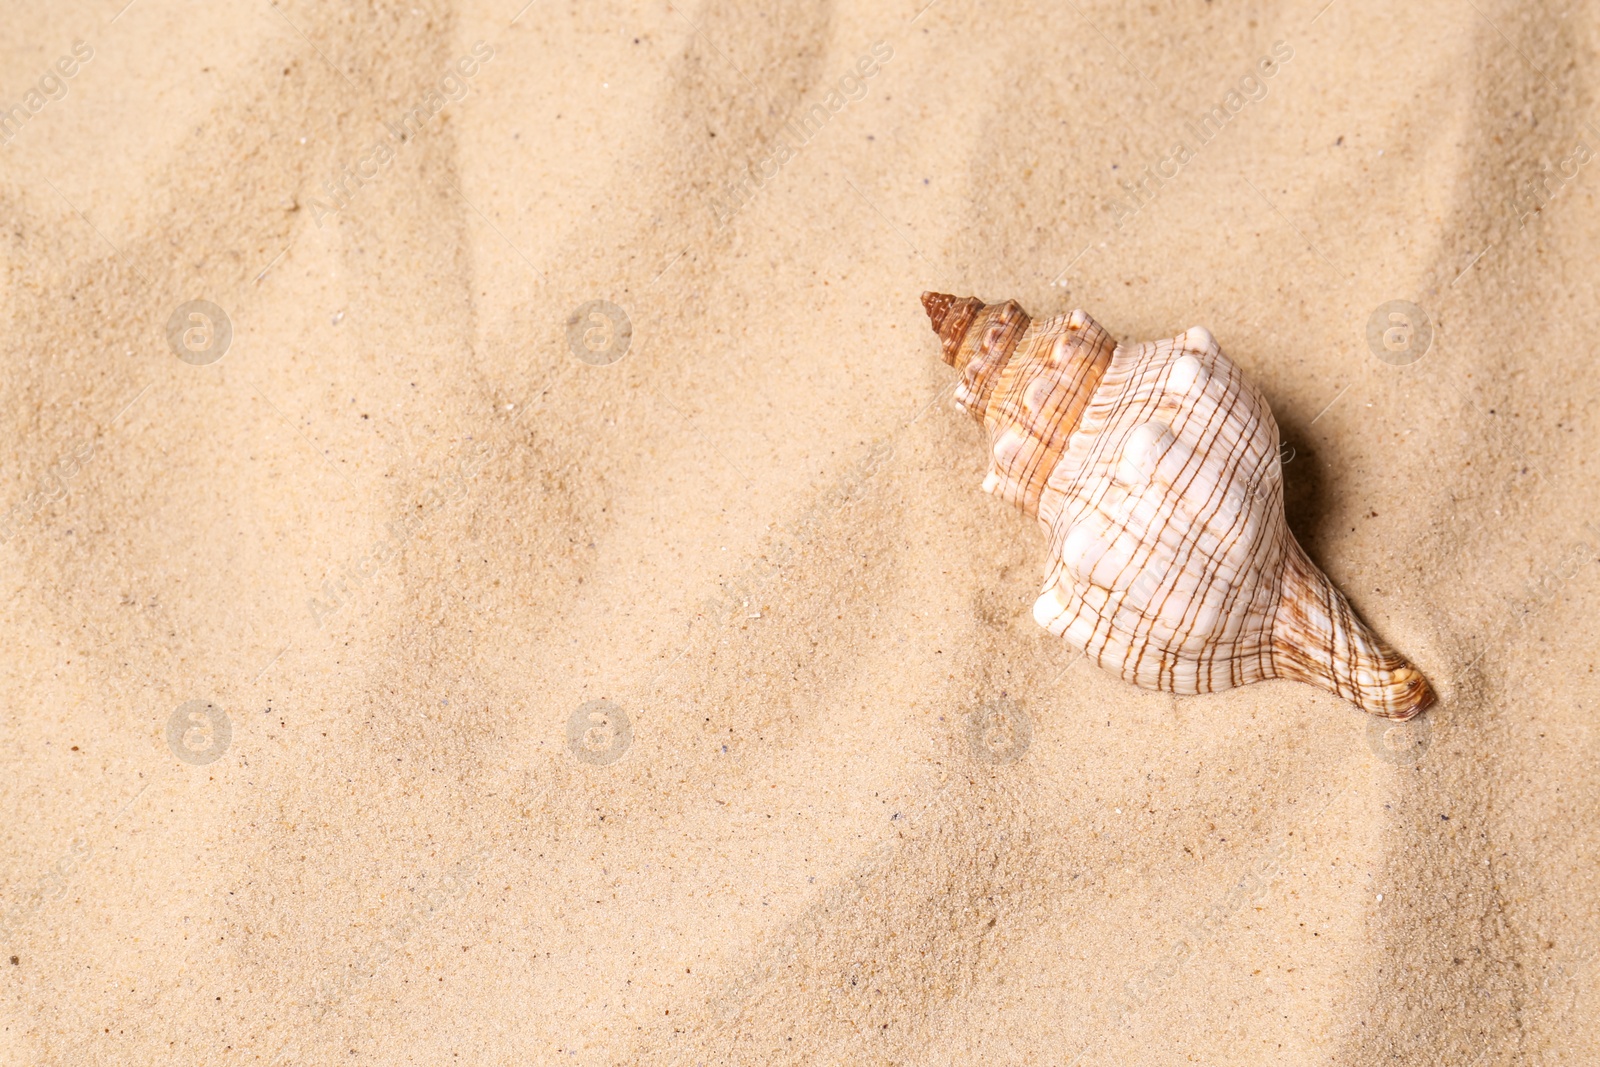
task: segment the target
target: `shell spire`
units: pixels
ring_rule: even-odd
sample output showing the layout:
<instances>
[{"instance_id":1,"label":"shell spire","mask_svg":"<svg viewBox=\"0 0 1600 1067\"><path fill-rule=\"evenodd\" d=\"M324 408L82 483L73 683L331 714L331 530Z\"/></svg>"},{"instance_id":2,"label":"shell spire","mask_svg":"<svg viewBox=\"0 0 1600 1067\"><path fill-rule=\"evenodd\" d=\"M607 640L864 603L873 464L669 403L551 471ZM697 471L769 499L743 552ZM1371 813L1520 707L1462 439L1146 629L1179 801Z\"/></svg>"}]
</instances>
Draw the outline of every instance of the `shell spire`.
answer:
<instances>
[{"instance_id":1,"label":"shell spire","mask_svg":"<svg viewBox=\"0 0 1600 1067\"><path fill-rule=\"evenodd\" d=\"M925 292L922 296L922 302L935 332L941 338L945 363L953 365L956 355L976 313L984 308L982 302L970 297L960 299L948 294Z\"/></svg>"},{"instance_id":2,"label":"shell spire","mask_svg":"<svg viewBox=\"0 0 1600 1067\"><path fill-rule=\"evenodd\" d=\"M1035 322L1015 301L991 306L975 298L925 292L921 300L956 377L954 400L985 429L990 464L982 487L1036 518L1049 538L1049 560L1035 620L1102 667L1139 686L1182 694L1211 692L1276 677L1315 683L1377 716L1406 720L1433 702L1434 693L1420 673L1362 623L1343 596L1301 550L1284 518L1278 427L1268 405L1202 326L1159 342L1121 346L1083 310Z\"/></svg>"},{"instance_id":3,"label":"shell spire","mask_svg":"<svg viewBox=\"0 0 1600 1067\"><path fill-rule=\"evenodd\" d=\"M1083 311L1037 323L1014 301L989 306L973 297L959 298L941 293L923 293L922 303L943 346L943 358L960 373L954 394L955 404L988 430L991 462L983 487L1031 515L1038 515L1045 484L1114 352L1115 342Z\"/></svg>"}]
</instances>

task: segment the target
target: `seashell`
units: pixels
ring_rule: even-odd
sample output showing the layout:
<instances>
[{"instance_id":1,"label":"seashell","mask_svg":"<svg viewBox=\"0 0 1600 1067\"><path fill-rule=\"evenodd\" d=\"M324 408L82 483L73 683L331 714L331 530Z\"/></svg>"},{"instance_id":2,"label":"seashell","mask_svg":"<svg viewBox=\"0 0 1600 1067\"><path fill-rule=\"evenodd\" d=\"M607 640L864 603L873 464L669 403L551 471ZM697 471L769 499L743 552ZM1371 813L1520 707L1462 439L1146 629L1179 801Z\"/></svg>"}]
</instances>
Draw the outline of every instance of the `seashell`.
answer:
<instances>
[{"instance_id":1,"label":"seashell","mask_svg":"<svg viewBox=\"0 0 1600 1067\"><path fill-rule=\"evenodd\" d=\"M1123 347L1083 310L1036 322L1014 301L989 306L975 299L926 292L922 299L948 363L959 373L954 402L987 430L991 462L982 487L1038 519L1049 537L1049 563L1033 618L1100 666L1139 686L1181 694L1205 693L1276 677L1317 684L1377 716L1404 721L1432 703L1435 695L1419 671L1375 636L1297 543L1284 518L1278 429L1268 404L1201 326L1168 340Z\"/></svg>"}]
</instances>

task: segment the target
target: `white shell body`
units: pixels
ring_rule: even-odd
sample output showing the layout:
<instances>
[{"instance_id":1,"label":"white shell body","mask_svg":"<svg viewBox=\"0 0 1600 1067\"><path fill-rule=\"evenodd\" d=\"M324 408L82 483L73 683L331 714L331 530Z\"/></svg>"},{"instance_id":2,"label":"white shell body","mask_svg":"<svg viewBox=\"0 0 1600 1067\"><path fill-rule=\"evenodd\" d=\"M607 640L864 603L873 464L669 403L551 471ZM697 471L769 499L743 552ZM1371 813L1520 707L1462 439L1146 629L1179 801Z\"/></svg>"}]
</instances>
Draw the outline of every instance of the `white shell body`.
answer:
<instances>
[{"instance_id":1,"label":"white shell body","mask_svg":"<svg viewBox=\"0 0 1600 1067\"><path fill-rule=\"evenodd\" d=\"M1051 565L1033 615L1039 623L1100 663L1139 685L1185 694L1206 692L1272 677L1271 623L1276 612L1287 527L1273 519L1283 511L1277 430L1259 397L1204 330L1192 330L1178 339L1117 350L1042 494L1038 517L1050 532Z\"/></svg>"},{"instance_id":2,"label":"white shell body","mask_svg":"<svg viewBox=\"0 0 1600 1067\"><path fill-rule=\"evenodd\" d=\"M946 360L962 371L955 402L989 430L991 465L982 487L1037 517L1049 537L1049 562L1033 618L1102 667L1140 686L1181 694L1204 693L1280 676L1313 682L1376 714L1403 720L1434 698L1423 676L1361 624L1343 597L1304 554L1284 521L1278 430L1267 402L1202 327L1172 339L1120 347L1082 310L1034 323L1014 304L994 306L928 293L923 300L945 345Z\"/></svg>"}]
</instances>

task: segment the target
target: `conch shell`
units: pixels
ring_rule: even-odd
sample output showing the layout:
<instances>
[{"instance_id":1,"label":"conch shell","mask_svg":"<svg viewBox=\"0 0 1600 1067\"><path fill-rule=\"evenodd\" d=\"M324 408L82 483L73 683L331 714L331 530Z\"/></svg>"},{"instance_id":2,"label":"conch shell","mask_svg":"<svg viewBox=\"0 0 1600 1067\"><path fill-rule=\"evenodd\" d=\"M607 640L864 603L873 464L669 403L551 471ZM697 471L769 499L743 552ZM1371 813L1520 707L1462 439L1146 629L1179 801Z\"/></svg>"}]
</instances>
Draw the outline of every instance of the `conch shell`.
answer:
<instances>
[{"instance_id":1,"label":"conch shell","mask_svg":"<svg viewBox=\"0 0 1600 1067\"><path fill-rule=\"evenodd\" d=\"M1284 518L1278 428L1268 405L1202 326L1169 340L1122 347L1083 310L1034 323L1016 302L988 306L975 299L926 292L922 299L948 363L959 373L954 402L987 430L991 459L983 488L1036 517L1049 536L1049 564L1033 618L1105 669L1143 687L1181 694L1207 693L1274 677L1300 680L1325 688L1372 714L1398 720L1410 719L1436 699L1422 674L1375 636L1296 542Z\"/></svg>"}]
</instances>

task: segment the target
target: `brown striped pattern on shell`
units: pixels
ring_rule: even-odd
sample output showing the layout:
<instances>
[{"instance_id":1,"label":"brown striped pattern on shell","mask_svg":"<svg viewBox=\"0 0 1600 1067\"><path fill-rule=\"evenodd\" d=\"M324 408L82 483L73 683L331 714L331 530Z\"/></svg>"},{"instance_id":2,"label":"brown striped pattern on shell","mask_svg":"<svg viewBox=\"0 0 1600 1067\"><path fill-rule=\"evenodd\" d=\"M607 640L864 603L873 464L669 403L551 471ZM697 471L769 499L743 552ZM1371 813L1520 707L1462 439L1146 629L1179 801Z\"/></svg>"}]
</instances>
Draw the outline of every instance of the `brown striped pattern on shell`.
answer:
<instances>
[{"instance_id":1,"label":"brown striped pattern on shell","mask_svg":"<svg viewBox=\"0 0 1600 1067\"><path fill-rule=\"evenodd\" d=\"M1095 390L1112 361L1116 342L1084 313L1043 320L1030 329L998 374L996 385L983 408L982 421L991 434L991 472L983 487L1032 515L1038 515L1048 479L1052 476Z\"/></svg>"},{"instance_id":2,"label":"brown striped pattern on shell","mask_svg":"<svg viewBox=\"0 0 1600 1067\"><path fill-rule=\"evenodd\" d=\"M1083 311L1033 323L1015 303L994 306L927 293L923 301L945 346L945 357L961 374L955 402L985 425L991 465L983 487L1038 518L1049 536L1049 564L1034 618L1101 666L1140 686L1182 694L1210 692L1276 677L1312 682L1377 715L1405 720L1433 701L1422 675L1372 633L1295 541L1284 519L1277 425L1266 402L1202 327L1165 341L1120 347Z\"/></svg>"}]
</instances>

